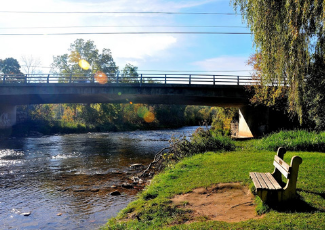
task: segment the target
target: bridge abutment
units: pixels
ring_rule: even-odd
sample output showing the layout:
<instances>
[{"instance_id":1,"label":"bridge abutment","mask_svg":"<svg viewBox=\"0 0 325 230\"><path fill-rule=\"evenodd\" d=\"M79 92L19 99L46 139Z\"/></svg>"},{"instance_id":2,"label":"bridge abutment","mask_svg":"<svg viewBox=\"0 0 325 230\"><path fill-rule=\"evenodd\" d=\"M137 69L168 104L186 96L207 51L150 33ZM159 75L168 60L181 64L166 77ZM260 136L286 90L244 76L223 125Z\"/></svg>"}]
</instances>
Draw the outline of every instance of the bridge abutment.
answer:
<instances>
[{"instance_id":1,"label":"bridge abutment","mask_svg":"<svg viewBox=\"0 0 325 230\"><path fill-rule=\"evenodd\" d=\"M238 132L237 137L242 138L248 138L261 136L269 131L269 108L260 106L261 107L246 106L244 106L239 108L239 119Z\"/></svg>"},{"instance_id":2,"label":"bridge abutment","mask_svg":"<svg viewBox=\"0 0 325 230\"><path fill-rule=\"evenodd\" d=\"M16 124L16 106L14 105L8 105L0 104L0 129L7 129L12 127L12 126Z\"/></svg>"}]
</instances>

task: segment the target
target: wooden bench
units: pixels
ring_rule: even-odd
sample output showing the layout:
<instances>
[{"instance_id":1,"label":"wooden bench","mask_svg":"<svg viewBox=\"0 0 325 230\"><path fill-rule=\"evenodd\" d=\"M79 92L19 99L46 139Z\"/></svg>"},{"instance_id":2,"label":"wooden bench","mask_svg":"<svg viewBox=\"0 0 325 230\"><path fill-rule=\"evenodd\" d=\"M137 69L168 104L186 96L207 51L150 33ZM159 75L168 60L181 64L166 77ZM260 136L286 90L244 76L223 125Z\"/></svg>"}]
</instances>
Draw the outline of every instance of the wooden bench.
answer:
<instances>
[{"instance_id":1,"label":"wooden bench","mask_svg":"<svg viewBox=\"0 0 325 230\"><path fill-rule=\"evenodd\" d=\"M250 172L249 174L255 186L257 194L263 202L276 201L280 202L289 200L295 198L296 194L296 186L298 174L299 166L302 162L302 158L298 156L292 157L290 165L283 161L283 157L286 152L285 148L280 147L277 152L277 155L275 155L273 164L275 168L273 173L264 173ZM282 175L287 179L286 183L282 181Z\"/></svg>"}]
</instances>

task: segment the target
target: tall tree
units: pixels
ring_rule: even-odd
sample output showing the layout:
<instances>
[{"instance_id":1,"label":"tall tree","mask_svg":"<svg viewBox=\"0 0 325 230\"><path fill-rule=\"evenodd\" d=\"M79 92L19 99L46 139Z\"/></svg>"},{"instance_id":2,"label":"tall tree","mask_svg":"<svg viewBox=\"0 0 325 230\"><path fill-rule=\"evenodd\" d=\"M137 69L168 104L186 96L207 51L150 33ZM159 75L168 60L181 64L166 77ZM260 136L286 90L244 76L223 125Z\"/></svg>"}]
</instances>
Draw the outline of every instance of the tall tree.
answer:
<instances>
[{"instance_id":1,"label":"tall tree","mask_svg":"<svg viewBox=\"0 0 325 230\"><path fill-rule=\"evenodd\" d=\"M284 87L287 90L289 111L298 114L302 123L303 115L303 100L305 89L306 78L311 72L311 65L317 64L314 59L318 57L324 57L325 49L325 35L324 30L325 10L323 1L315 0L306 1L300 0L231 0L235 8L239 8L242 14L243 18L249 26L253 34L256 48L261 57L260 67L261 69L261 77L260 82L261 86L266 87L273 85L277 86L274 95L278 95L282 93ZM270 101L272 101L272 95L270 95Z\"/></svg>"},{"instance_id":2,"label":"tall tree","mask_svg":"<svg viewBox=\"0 0 325 230\"><path fill-rule=\"evenodd\" d=\"M12 58L7 58L3 60L0 60L0 71L5 74L22 74L20 70L21 67L19 63L16 59Z\"/></svg>"},{"instance_id":3,"label":"tall tree","mask_svg":"<svg viewBox=\"0 0 325 230\"><path fill-rule=\"evenodd\" d=\"M71 44L69 49L69 53L53 57L52 67L57 73L66 74L80 74L88 76L99 72L103 73L109 78L113 78L118 68L115 63L112 56L110 49L104 48L101 54L96 47L93 40L84 41L83 39L77 39Z\"/></svg>"},{"instance_id":4,"label":"tall tree","mask_svg":"<svg viewBox=\"0 0 325 230\"><path fill-rule=\"evenodd\" d=\"M128 63L128 65L127 63L122 71L122 82L129 83L134 83L139 82L137 69L139 68L133 65Z\"/></svg>"},{"instance_id":5,"label":"tall tree","mask_svg":"<svg viewBox=\"0 0 325 230\"><path fill-rule=\"evenodd\" d=\"M36 69L39 68L41 64L41 62L40 58L36 58L31 55L29 56L23 56L21 57L22 69L24 73L29 74L36 74L40 72Z\"/></svg>"}]
</instances>

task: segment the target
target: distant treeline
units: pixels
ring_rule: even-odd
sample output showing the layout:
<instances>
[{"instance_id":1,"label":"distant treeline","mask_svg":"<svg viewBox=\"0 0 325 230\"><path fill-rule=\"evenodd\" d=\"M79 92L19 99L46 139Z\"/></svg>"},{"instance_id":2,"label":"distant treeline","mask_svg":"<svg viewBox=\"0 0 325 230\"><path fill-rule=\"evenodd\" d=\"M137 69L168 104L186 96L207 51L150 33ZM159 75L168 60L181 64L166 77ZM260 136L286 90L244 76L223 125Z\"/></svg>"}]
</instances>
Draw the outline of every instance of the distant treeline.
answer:
<instances>
[{"instance_id":1,"label":"distant treeline","mask_svg":"<svg viewBox=\"0 0 325 230\"><path fill-rule=\"evenodd\" d=\"M52 104L19 106L17 108L17 125L13 127L13 135L27 135L37 132L44 134L63 133L90 132L118 131L144 129L158 129L175 128L184 126L205 125L212 125L217 129L226 134L230 134L230 123L236 114L236 109L229 109L215 107L201 106L169 105L159 105L133 104L131 102L128 104L109 104L105 103L95 104Z\"/></svg>"}]
</instances>

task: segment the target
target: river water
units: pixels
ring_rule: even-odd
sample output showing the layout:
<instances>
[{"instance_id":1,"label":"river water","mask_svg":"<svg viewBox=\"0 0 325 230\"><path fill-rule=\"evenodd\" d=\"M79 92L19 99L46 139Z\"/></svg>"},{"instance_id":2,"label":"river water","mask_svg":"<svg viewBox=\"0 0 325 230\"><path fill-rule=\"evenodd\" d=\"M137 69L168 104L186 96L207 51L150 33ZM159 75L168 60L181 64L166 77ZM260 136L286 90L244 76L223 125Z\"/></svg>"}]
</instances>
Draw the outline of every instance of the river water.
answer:
<instances>
[{"instance_id":1,"label":"river water","mask_svg":"<svg viewBox=\"0 0 325 230\"><path fill-rule=\"evenodd\" d=\"M190 136L197 127L185 127L180 129L170 130L97 133L61 135L19 138L0 141L0 229L95 229L106 223L107 219L114 216L130 202L134 199L140 188L127 189L120 187L121 183L131 177L135 173L129 168L130 164L137 163L148 165L153 159L156 152L169 145L168 141L171 136ZM121 196L113 196L109 194L116 190L121 191Z\"/></svg>"}]
</instances>

